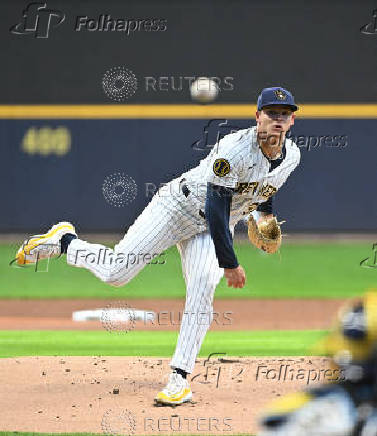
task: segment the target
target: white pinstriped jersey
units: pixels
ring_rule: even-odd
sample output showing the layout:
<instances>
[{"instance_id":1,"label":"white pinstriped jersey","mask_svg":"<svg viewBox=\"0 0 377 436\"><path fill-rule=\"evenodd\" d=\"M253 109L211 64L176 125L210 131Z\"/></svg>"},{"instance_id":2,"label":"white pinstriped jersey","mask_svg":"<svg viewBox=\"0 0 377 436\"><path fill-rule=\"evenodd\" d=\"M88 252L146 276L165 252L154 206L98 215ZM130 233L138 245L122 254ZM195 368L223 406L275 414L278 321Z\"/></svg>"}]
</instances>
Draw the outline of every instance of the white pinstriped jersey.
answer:
<instances>
[{"instance_id":1,"label":"white pinstriped jersey","mask_svg":"<svg viewBox=\"0 0 377 436\"><path fill-rule=\"evenodd\" d=\"M172 368L179 368L187 372L192 373L199 350L213 317L213 300L216 287L224 272L219 265L213 241L203 214L205 207L207 182L232 188L236 191L232 198L230 218L230 229L249 212L249 205L263 203L280 188L300 161L300 153L298 148L290 139L285 142L286 154L280 165L270 172L271 165L269 160L264 157L256 140L256 127L228 135L222 139L199 165L161 188L127 232L122 240L111 250L99 244L92 244L80 239L72 240L67 251L67 262L73 266L86 268L107 283L119 286L126 284L149 262L143 255L142 261L128 262L129 255L152 254L162 253L176 243L182 259L182 268L187 290L185 309L187 316L183 316L175 353L170 363ZM86 259L94 256L95 260L104 257L102 262L91 262ZM121 262L113 261L122 253ZM182 178L187 188L182 190ZM127 263L123 255L127 254ZM107 251L107 256L100 254ZM193 323L191 313L195 317Z\"/></svg>"},{"instance_id":2,"label":"white pinstriped jersey","mask_svg":"<svg viewBox=\"0 0 377 436\"><path fill-rule=\"evenodd\" d=\"M289 139L285 140L286 155L281 164L270 172L270 162L263 154L257 141L257 133L256 126L227 135L216 144L208 156L201 161L199 165L182 175L192 195L196 196L196 201L200 203L202 210L204 210L206 196L207 182L235 189L231 204L230 219L230 226L232 227L259 204L264 202L278 190L285 182L290 174L300 162L300 151L297 145Z\"/></svg>"}]
</instances>

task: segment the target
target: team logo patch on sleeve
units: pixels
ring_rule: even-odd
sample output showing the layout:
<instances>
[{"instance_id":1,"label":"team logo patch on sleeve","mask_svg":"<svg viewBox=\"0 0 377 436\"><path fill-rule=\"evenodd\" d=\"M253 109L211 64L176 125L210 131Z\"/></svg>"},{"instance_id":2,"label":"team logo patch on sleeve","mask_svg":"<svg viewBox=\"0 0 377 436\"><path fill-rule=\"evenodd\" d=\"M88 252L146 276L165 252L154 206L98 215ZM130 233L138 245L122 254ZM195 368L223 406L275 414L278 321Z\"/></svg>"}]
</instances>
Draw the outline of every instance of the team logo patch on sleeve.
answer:
<instances>
[{"instance_id":1,"label":"team logo patch on sleeve","mask_svg":"<svg viewBox=\"0 0 377 436\"><path fill-rule=\"evenodd\" d=\"M230 164L227 159L222 158L218 158L220 159L216 159L213 165L213 170L216 176L217 175L219 177L223 177L229 173L230 171Z\"/></svg>"}]
</instances>

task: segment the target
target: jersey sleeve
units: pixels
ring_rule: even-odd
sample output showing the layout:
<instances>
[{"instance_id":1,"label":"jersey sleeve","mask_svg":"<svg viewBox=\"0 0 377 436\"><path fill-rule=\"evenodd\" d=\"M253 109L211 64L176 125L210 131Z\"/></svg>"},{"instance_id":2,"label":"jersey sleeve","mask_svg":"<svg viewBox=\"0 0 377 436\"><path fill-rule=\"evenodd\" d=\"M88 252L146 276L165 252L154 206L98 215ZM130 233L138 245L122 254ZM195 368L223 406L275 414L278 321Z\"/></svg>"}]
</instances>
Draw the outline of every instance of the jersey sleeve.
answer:
<instances>
[{"instance_id":1,"label":"jersey sleeve","mask_svg":"<svg viewBox=\"0 0 377 436\"><path fill-rule=\"evenodd\" d=\"M244 150L241 143L231 135L227 135L216 144L210 156L206 174L206 182L219 186L230 188L235 188L238 182L242 176L244 163L244 158L243 156Z\"/></svg>"},{"instance_id":2,"label":"jersey sleeve","mask_svg":"<svg viewBox=\"0 0 377 436\"><path fill-rule=\"evenodd\" d=\"M214 243L216 255L220 268L235 268L239 265L233 248L233 241L229 226L230 207L232 198L233 191L228 188L220 186L215 186L208 182L205 209L205 214L208 224L211 236Z\"/></svg>"}]
</instances>

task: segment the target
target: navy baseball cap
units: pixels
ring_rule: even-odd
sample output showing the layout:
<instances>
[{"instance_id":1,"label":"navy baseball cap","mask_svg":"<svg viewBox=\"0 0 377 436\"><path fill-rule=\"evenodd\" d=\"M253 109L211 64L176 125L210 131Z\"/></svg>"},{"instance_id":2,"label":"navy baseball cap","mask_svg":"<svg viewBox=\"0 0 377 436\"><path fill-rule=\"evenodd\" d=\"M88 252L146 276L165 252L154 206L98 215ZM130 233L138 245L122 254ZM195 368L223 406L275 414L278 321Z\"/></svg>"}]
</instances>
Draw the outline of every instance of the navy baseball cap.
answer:
<instances>
[{"instance_id":1,"label":"navy baseball cap","mask_svg":"<svg viewBox=\"0 0 377 436\"><path fill-rule=\"evenodd\" d=\"M269 88L264 88L258 98L257 103L257 108L259 112L263 107L271 105L284 105L289 106L292 111L297 111L299 107L295 104L293 95L287 90L281 87L271 87Z\"/></svg>"}]
</instances>

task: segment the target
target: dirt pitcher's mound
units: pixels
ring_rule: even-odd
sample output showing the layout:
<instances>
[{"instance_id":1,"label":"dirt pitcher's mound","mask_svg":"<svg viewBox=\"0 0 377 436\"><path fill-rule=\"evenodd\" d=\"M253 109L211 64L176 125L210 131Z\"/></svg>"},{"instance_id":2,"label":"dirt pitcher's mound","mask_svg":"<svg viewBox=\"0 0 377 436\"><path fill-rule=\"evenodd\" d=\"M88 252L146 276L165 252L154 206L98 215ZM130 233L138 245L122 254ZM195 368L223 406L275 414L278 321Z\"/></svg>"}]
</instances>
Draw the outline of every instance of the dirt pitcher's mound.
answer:
<instances>
[{"instance_id":1,"label":"dirt pitcher's mound","mask_svg":"<svg viewBox=\"0 0 377 436\"><path fill-rule=\"evenodd\" d=\"M217 434L226 432L230 434L251 433L256 431L256 418L265 405L272 399L285 393L303 388L309 384L339 379L341 374L329 368L329 360L325 358L302 357L288 358L228 358L213 357L209 360L199 359L190 380L194 401L174 408L153 406L154 395L166 384L166 377L169 372L169 359L120 357L44 357L9 358L0 360L0 422L2 431L59 432L87 432L130 435L147 434Z\"/></svg>"}]
</instances>

